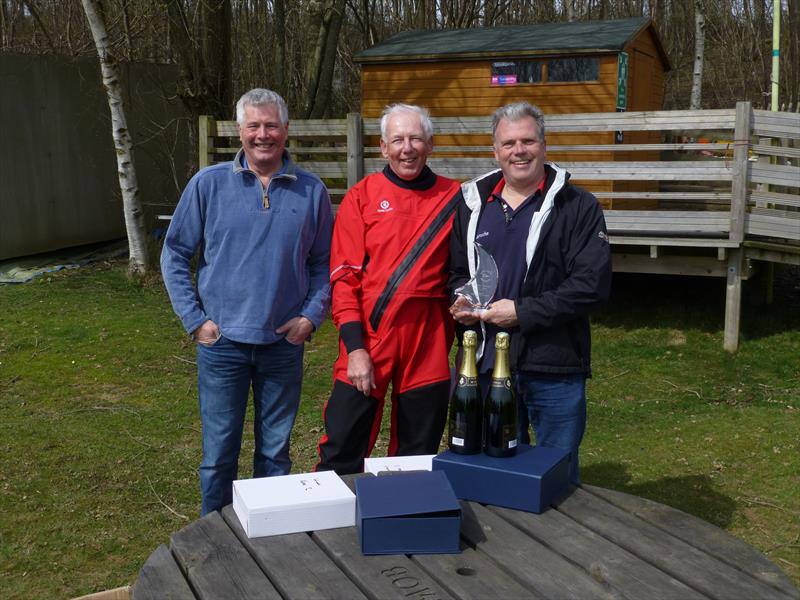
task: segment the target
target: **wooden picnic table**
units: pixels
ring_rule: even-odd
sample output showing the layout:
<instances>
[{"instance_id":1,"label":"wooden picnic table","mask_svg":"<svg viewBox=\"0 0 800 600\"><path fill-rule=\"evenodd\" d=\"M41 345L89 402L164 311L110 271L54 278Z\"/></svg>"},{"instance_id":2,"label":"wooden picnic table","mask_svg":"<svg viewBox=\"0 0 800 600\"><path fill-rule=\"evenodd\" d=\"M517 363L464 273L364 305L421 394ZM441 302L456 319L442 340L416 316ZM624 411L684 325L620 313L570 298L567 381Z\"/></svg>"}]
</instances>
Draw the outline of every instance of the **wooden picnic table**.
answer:
<instances>
[{"instance_id":1,"label":"wooden picnic table","mask_svg":"<svg viewBox=\"0 0 800 600\"><path fill-rule=\"evenodd\" d=\"M584 484L541 515L463 501L461 554L362 556L356 527L248 539L230 505L195 521L171 536L169 547L162 545L146 561L133 588L133 599L212 599L217 600L296 599L492 599L673 599L718 598L722 600L800 598L800 592L780 569L759 552L719 528L683 512L649 500ZM355 475L343 479L352 487Z\"/></svg>"}]
</instances>

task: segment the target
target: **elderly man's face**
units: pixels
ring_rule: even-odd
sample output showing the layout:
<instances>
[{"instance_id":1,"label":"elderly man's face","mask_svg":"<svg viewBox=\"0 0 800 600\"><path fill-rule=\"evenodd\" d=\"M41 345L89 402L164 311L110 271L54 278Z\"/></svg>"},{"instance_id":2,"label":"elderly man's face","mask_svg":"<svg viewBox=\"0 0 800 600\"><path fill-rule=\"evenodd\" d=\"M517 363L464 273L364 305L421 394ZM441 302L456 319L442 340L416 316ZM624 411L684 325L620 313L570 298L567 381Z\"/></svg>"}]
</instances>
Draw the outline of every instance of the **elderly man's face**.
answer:
<instances>
[{"instance_id":1,"label":"elderly man's face","mask_svg":"<svg viewBox=\"0 0 800 600\"><path fill-rule=\"evenodd\" d=\"M500 120L495 131L494 144L494 154L497 162L502 171L507 184L515 188L524 188L538 183L545 176L544 163L546 156L546 145L541 139L538 125L532 117L524 117L516 121Z\"/></svg>"},{"instance_id":2,"label":"elderly man's face","mask_svg":"<svg viewBox=\"0 0 800 600\"><path fill-rule=\"evenodd\" d=\"M399 111L389 117L386 130L386 139L381 139L380 144L382 154L388 161L390 167L395 174L405 180L413 180L421 173L432 150L432 141L426 138L419 114L408 111Z\"/></svg>"},{"instance_id":3,"label":"elderly man's face","mask_svg":"<svg viewBox=\"0 0 800 600\"><path fill-rule=\"evenodd\" d=\"M244 122L240 126L240 138L249 167L258 173L270 173L279 170L282 163L282 156L288 135L288 125L283 123L280 117L278 106L273 104L256 106L244 105Z\"/></svg>"}]
</instances>

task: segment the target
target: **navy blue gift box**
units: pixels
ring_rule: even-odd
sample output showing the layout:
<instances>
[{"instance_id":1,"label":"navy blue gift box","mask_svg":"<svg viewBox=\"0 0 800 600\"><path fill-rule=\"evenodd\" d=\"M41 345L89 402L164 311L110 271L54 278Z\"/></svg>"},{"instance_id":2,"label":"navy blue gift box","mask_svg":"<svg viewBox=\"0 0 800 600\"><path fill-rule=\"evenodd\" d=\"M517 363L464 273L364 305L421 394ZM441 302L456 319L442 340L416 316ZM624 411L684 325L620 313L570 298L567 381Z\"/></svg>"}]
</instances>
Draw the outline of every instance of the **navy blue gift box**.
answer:
<instances>
[{"instance_id":1,"label":"navy blue gift box","mask_svg":"<svg viewBox=\"0 0 800 600\"><path fill-rule=\"evenodd\" d=\"M513 457L497 458L481 453L469 455L462 455L446 451L434 457L432 464L433 472L445 472L457 497L461 499L536 513L542 512L563 495L569 487L568 472L570 452L560 449L521 444Z\"/></svg>"},{"instance_id":2,"label":"navy blue gift box","mask_svg":"<svg viewBox=\"0 0 800 600\"><path fill-rule=\"evenodd\" d=\"M356 495L356 520L363 554L409 554L460 553L459 536L461 517L461 507L447 478L443 472L424 471L400 473L388 476L359 478L355 481Z\"/></svg>"}]
</instances>

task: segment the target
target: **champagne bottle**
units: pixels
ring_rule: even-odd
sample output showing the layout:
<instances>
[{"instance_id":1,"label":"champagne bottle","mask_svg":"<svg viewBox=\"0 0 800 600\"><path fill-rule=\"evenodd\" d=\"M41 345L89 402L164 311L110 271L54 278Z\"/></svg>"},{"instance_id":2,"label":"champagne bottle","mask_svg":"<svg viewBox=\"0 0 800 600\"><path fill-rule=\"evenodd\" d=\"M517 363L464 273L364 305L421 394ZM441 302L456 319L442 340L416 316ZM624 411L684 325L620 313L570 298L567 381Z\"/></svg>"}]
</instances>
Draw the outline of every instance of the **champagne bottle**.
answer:
<instances>
[{"instance_id":1,"label":"champagne bottle","mask_svg":"<svg viewBox=\"0 0 800 600\"><path fill-rule=\"evenodd\" d=\"M474 454L480 452L482 448L483 409L478 381L476 362L477 336L476 331L465 331L462 342L463 356L458 375L457 385L451 398L448 437L449 447L452 452L460 454Z\"/></svg>"},{"instance_id":2,"label":"champagne bottle","mask_svg":"<svg viewBox=\"0 0 800 600\"><path fill-rule=\"evenodd\" d=\"M499 332L496 337L496 355L489 392L485 404L485 433L484 450L487 455L498 457L507 457L515 454L517 447L517 405L515 395L512 389L509 364L509 333Z\"/></svg>"}]
</instances>

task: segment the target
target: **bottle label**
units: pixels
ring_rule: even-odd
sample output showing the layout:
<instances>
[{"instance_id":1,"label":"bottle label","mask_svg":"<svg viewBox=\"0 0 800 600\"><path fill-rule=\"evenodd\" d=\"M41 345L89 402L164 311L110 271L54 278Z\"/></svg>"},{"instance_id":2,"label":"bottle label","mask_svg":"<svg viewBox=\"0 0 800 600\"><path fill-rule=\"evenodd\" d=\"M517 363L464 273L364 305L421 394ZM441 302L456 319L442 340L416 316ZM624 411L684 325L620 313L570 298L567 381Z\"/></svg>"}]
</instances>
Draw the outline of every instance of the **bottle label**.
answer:
<instances>
[{"instance_id":1,"label":"bottle label","mask_svg":"<svg viewBox=\"0 0 800 600\"><path fill-rule=\"evenodd\" d=\"M465 445L465 441L463 438L457 437L452 437L451 439L451 443L456 446L462 447Z\"/></svg>"},{"instance_id":2,"label":"bottle label","mask_svg":"<svg viewBox=\"0 0 800 600\"><path fill-rule=\"evenodd\" d=\"M503 425L502 432L503 440L505 444L506 448L511 449L517 447L517 432L515 426L507 425Z\"/></svg>"},{"instance_id":3,"label":"bottle label","mask_svg":"<svg viewBox=\"0 0 800 600\"><path fill-rule=\"evenodd\" d=\"M477 377L467 377L463 375L459 375L458 382L458 387L477 387L478 383Z\"/></svg>"}]
</instances>

